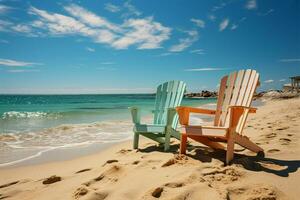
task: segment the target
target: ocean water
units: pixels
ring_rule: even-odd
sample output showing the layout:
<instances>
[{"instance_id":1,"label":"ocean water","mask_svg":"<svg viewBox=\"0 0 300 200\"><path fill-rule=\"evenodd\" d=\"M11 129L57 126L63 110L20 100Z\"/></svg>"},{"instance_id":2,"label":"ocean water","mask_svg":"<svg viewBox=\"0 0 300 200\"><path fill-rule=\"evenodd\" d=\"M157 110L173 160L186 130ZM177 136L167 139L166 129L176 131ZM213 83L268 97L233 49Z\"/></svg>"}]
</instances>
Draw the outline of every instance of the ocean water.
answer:
<instances>
[{"instance_id":1,"label":"ocean water","mask_svg":"<svg viewBox=\"0 0 300 200\"><path fill-rule=\"evenodd\" d=\"M148 121L151 119L151 111L153 108L155 100L155 95L145 94L116 94L114 95L0 95L0 167L16 163L40 155L44 152L55 149L89 144L98 142L103 143L116 142L128 139L132 137L132 125L128 107L136 106L142 109L142 113ZM198 106L205 104L214 104L217 99L184 99L181 105Z\"/></svg>"}]
</instances>

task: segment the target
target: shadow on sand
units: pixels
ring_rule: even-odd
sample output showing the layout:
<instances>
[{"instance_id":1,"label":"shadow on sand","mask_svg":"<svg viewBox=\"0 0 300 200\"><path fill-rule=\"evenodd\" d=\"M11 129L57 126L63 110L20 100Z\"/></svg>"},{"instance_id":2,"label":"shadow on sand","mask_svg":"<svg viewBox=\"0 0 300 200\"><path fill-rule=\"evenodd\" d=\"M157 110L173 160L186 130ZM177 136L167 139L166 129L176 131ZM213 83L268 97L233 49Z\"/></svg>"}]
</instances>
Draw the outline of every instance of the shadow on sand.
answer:
<instances>
[{"instance_id":1,"label":"shadow on sand","mask_svg":"<svg viewBox=\"0 0 300 200\"><path fill-rule=\"evenodd\" d=\"M278 176L284 177L288 177L290 173L296 172L300 166L300 160L283 160L272 158L253 156L235 153L234 159L231 164L236 164L243 167L245 169L252 171L258 171L256 172L262 171L274 174ZM226 151L222 150L214 150L210 148L201 146L189 146L187 149L187 156L196 160L203 162L210 162L214 159L217 159L225 163ZM152 145L138 151L148 153L155 151L163 152L163 146ZM170 145L170 152L175 154L178 153L179 145Z\"/></svg>"}]
</instances>

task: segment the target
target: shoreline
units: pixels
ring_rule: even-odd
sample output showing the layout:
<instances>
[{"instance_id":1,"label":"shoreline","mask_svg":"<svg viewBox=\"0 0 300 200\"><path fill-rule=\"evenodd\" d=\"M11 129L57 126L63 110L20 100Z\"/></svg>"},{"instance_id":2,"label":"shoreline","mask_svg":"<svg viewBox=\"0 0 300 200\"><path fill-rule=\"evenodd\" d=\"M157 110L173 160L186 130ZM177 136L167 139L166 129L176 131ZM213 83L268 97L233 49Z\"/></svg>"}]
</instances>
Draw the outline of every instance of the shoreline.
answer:
<instances>
[{"instance_id":1,"label":"shoreline","mask_svg":"<svg viewBox=\"0 0 300 200\"><path fill-rule=\"evenodd\" d=\"M13 161L11 162L0 164L0 170L3 169L8 169L29 166L44 164L55 162L59 162L71 160L91 155L99 153L113 146L118 144L125 143L131 140L132 139L128 138L122 141L116 142L107 142L105 143L101 142L97 142L89 144L84 144L76 146L68 147L61 147L40 152L34 155L18 160Z\"/></svg>"}]
</instances>

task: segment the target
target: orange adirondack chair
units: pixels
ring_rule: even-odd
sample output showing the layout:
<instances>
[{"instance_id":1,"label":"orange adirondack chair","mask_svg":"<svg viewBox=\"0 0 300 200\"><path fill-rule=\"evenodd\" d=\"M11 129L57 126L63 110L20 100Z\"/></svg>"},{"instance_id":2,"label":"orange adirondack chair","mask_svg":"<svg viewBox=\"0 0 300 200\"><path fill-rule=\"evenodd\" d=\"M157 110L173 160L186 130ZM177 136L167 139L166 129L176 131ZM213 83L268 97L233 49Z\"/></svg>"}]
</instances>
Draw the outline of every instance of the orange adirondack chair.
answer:
<instances>
[{"instance_id":1,"label":"orange adirondack chair","mask_svg":"<svg viewBox=\"0 0 300 200\"><path fill-rule=\"evenodd\" d=\"M211 147L215 149L226 149L221 143L227 143L226 164L230 163L234 156L234 147L235 143L240 145L254 152L258 153L259 156L264 156L263 149L251 141L250 141L248 137L243 135L242 132L249 113L256 113L256 108L250 107L254 93L259 84L259 75L255 70L247 69L234 72L227 76L224 76L221 80L216 110L203 109L199 108L185 107L181 106L176 108L179 115L179 120L184 129L181 135L180 153L186 154L187 137ZM189 117L190 113L198 113L202 114L215 115L213 126L201 126L189 125Z\"/></svg>"}]
</instances>

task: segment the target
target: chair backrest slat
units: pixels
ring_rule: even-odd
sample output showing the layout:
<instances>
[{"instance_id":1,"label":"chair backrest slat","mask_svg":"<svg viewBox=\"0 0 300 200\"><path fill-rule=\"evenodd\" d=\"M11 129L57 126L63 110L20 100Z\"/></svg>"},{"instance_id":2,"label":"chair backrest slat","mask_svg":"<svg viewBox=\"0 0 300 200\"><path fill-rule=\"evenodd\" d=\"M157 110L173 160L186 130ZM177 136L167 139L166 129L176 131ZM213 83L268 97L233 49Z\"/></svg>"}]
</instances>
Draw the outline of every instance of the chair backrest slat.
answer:
<instances>
[{"instance_id":1,"label":"chair backrest slat","mask_svg":"<svg viewBox=\"0 0 300 200\"><path fill-rule=\"evenodd\" d=\"M176 107L181 104L184 93L186 88L186 84L181 81L182 82L179 82L177 91L175 95L174 94L175 98L174 102L173 107ZM174 116L172 127L175 128L177 127L178 121L179 118L177 112L175 116L175 118Z\"/></svg>"},{"instance_id":2,"label":"chair backrest slat","mask_svg":"<svg viewBox=\"0 0 300 200\"><path fill-rule=\"evenodd\" d=\"M229 126L229 121L230 111L228 107L233 105L238 106L245 106L249 107L252 102L253 96L259 81L259 74L254 70L248 69L246 70L239 70L241 71L231 73L228 77L224 76L221 81L217 106L217 109L214 123L216 127L217 126ZM240 119L236 129L238 133L242 133L248 114L248 112L244 112Z\"/></svg>"},{"instance_id":3,"label":"chair backrest slat","mask_svg":"<svg viewBox=\"0 0 300 200\"><path fill-rule=\"evenodd\" d=\"M239 106L243 106L243 101L245 97L245 93L247 92L248 85L251 74L251 71L253 70L247 69L245 73L243 81L241 86L240 93L239 97L235 105Z\"/></svg>"},{"instance_id":4,"label":"chair backrest slat","mask_svg":"<svg viewBox=\"0 0 300 200\"><path fill-rule=\"evenodd\" d=\"M167 114L167 109L170 108L174 108L180 105L182 100L186 85L184 82L180 81L170 81L160 85L157 89L155 105L154 116L154 124L166 124ZM173 121L173 128L176 128L178 123L178 116L175 116L175 117Z\"/></svg>"},{"instance_id":5,"label":"chair backrest slat","mask_svg":"<svg viewBox=\"0 0 300 200\"><path fill-rule=\"evenodd\" d=\"M245 92L245 95L243 100L242 105L247 107L251 106L251 105L253 98L254 93L257 87L259 78L259 74L256 71L252 70L252 72L249 78L248 86ZM237 125L236 132L242 134L243 129L245 125L246 119L247 121L248 111L245 111L240 118L240 120L238 124Z\"/></svg>"},{"instance_id":6,"label":"chair backrest slat","mask_svg":"<svg viewBox=\"0 0 300 200\"><path fill-rule=\"evenodd\" d=\"M218 98L216 110L216 113L214 121L214 125L217 126L221 126L220 123L220 118L223 104L225 92L227 80L228 78L227 74L226 76L224 76L221 80L220 86L219 87Z\"/></svg>"},{"instance_id":7,"label":"chair backrest slat","mask_svg":"<svg viewBox=\"0 0 300 200\"><path fill-rule=\"evenodd\" d=\"M230 74L227 81L227 86L225 90L225 95L222 107L222 111L220 119L220 125L223 126L225 125L226 120L228 113L228 109L230 101L232 97L232 94L237 73L235 72L234 72Z\"/></svg>"}]
</instances>

